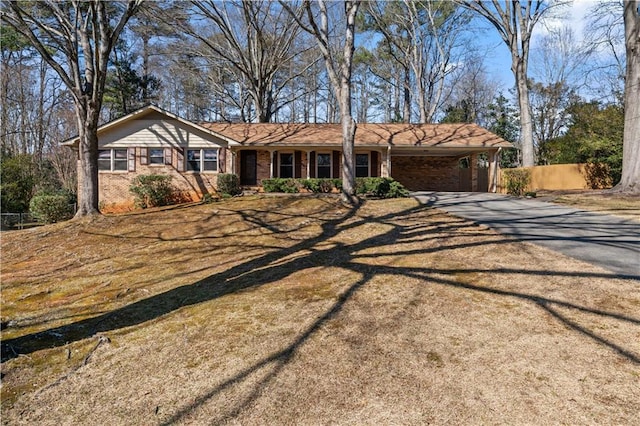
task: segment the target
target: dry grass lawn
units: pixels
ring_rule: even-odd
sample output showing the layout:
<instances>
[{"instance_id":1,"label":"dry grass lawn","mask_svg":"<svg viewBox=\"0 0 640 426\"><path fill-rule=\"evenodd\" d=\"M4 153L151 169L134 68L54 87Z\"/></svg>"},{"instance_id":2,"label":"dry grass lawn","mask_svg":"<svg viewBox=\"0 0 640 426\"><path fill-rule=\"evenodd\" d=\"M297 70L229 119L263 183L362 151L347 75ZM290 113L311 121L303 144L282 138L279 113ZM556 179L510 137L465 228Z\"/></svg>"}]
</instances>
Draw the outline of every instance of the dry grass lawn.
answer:
<instances>
[{"instance_id":1,"label":"dry grass lawn","mask_svg":"<svg viewBox=\"0 0 640 426\"><path fill-rule=\"evenodd\" d=\"M70 222L2 234L2 423L38 425L315 424L637 424L640 407L640 281L618 279L609 272L530 244L509 240L485 228L419 205L413 199L369 201L357 209L346 209L333 198L295 197L247 197L215 203Z\"/></svg>"},{"instance_id":2,"label":"dry grass lawn","mask_svg":"<svg viewBox=\"0 0 640 426\"><path fill-rule=\"evenodd\" d=\"M538 194L543 200L547 200L556 203L578 208L640 221L640 195L634 195L610 191L611 190L584 190L580 191L542 191Z\"/></svg>"}]
</instances>

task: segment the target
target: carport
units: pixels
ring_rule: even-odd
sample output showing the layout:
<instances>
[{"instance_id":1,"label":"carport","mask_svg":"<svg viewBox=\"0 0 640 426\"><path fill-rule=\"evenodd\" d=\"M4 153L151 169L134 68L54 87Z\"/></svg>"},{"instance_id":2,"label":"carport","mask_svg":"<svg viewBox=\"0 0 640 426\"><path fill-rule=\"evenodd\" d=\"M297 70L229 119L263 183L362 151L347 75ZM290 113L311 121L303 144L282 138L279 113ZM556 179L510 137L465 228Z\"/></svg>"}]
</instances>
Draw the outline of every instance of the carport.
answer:
<instances>
[{"instance_id":1,"label":"carport","mask_svg":"<svg viewBox=\"0 0 640 426\"><path fill-rule=\"evenodd\" d=\"M499 154L501 147L489 149L485 147L474 148L466 147L438 147L418 149L414 147L395 147L390 150L391 176L412 191L437 191L454 192L458 191L475 192L496 192L499 161Z\"/></svg>"}]
</instances>

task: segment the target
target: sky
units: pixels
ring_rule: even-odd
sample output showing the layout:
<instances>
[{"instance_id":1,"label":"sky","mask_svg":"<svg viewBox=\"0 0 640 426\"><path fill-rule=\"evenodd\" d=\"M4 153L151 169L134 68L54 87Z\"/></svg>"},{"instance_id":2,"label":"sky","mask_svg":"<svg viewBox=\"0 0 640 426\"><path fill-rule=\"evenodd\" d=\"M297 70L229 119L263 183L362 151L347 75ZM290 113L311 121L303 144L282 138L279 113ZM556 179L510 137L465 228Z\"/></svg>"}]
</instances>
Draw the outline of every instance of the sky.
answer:
<instances>
[{"instance_id":1,"label":"sky","mask_svg":"<svg viewBox=\"0 0 640 426\"><path fill-rule=\"evenodd\" d=\"M483 24L485 28L484 35L480 41L482 48L487 50L485 63L487 70L491 77L500 83L502 91L506 92L514 86L514 79L511 69L511 56L507 46L498 35L496 30L487 24ZM534 28L534 32L531 43L531 50L535 49L538 42L548 31L549 28L556 28L565 25L569 26L573 29L577 41L582 41L584 37L585 18L590 8L594 6L597 2L594 0L575 0L566 8L565 19L550 19L538 24Z\"/></svg>"}]
</instances>

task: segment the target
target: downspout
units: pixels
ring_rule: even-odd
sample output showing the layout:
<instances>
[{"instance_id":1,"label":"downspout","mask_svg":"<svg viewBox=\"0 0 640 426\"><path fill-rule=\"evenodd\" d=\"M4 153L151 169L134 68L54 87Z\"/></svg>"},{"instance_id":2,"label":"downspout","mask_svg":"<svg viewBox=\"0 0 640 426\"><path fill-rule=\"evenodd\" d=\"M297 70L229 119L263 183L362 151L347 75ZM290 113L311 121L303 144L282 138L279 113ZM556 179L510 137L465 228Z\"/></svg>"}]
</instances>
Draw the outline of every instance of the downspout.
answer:
<instances>
[{"instance_id":1,"label":"downspout","mask_svg":"<svg viewBox=\"0 0 640 426\"><path fill-rule=\"evenodd\" d=\"M391 177L391 146L389 145L387 149L387 177Z\"/></svg>"}]
</instances>

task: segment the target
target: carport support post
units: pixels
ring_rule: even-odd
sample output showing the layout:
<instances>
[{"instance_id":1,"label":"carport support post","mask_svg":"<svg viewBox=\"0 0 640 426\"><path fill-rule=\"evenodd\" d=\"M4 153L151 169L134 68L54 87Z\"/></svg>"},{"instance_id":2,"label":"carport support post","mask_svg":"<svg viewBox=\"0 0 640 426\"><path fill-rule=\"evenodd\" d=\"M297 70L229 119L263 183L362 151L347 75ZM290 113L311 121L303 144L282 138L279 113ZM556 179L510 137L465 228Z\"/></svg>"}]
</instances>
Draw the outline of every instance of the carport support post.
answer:
<instances>
[{"instance_id":1,"label":"carport support post","mask_svg":"<svg viewBox=\"0 0 640 426\"><path fill-rule=\"evenodd\" d=\"M477 192L478 190L478 155L479 154L475 153L470 156L471 181L471 191L473 192Z\"/></svg>"},{"instance_id":2,"label":"carport support post","mask_svg":"<svg viewBox=\"0 0 640 426\"><path fill-rule=\"evenodd\" d=\"M489 168L488 173L489 179L488 192L492 193L496 193L498 189L498 183L497 181L498 177L499 161L498 161L501 148L497 149L499 150L492 151L488 153L489 157Z\"/></svg>"},{"instance_id":3,"label":"carport support post","mask_svg":"<svg viewBox=\"0 0 640 426\"><path fill-rule=\"evenodd\" d=\"M387 168L386 173L387 173L386 177L391 177L391 146L389 146L387 147L386 158L386 164Z\"/></svg>"}]
</instances>

